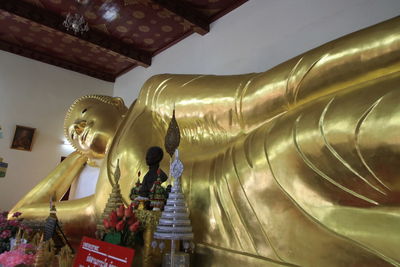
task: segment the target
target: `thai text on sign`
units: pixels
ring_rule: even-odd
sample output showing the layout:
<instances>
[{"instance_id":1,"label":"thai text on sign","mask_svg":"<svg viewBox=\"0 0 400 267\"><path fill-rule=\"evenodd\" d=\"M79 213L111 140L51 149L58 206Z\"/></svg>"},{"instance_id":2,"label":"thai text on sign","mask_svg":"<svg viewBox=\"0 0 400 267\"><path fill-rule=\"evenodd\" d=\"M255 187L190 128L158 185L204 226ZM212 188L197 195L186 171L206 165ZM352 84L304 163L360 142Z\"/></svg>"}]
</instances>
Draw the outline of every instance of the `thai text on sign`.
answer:
<instances>
[{"instance_id":1,"label":"thai text on sign","mask_svg":"<svg viewBox=\"0 0 400 267\"><path fill-rule=\"evenodd\" d=\"M94 266L105 267L130 267L132 263L135 251L129 248L119 246L109 243L86 237L84 237L81 242L74 264L74 267L90 267Z\"/></svg>"}]
</instances>

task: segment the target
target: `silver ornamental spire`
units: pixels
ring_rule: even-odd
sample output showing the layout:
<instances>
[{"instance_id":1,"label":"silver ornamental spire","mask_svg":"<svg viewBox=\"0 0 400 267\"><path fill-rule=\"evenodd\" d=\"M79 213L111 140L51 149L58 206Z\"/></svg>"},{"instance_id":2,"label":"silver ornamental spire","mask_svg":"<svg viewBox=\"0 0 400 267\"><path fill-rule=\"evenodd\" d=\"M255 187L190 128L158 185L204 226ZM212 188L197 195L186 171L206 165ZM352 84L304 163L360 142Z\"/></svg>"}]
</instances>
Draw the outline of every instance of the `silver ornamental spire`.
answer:
<instances>
[{"instance_id":1,"label":"silver ornamental spire","mask_svg":"<svg viewBox=\"0 0 400 267\"><path fill-rule=\"evenodd\" d=\"M182 190L180 180L183 170L183 165L179 158L179 153L177 148L174 154L175 157L170 166L170 173L175 178L173 186L169 195L154 235L154 239L163 240L171 240L171 266L174 266L173 261L175 250L175 240L184 240L184 248L187 250L190 246L193 250L193 235L191 223L189 217L189 213ZM158 247L162 250L165 246L162 240ZM157 241L153 241L153 248L157 247Z\"/></svg>"},{"instance_id":2,"label":"silver ornamental spire","mask_svg":"<svg viewBox=\"0 0 400 267\"><path fill-rule=\"evenodd\" d=\"M175 158L170 167L170 171L171 175L175 178L174 188L178 183L180 187L180 178L182 174L184 169L183 164L180 160L179 157L179 153L178 149L176 149L174 154Z\"/></svg>"}]
</instances>

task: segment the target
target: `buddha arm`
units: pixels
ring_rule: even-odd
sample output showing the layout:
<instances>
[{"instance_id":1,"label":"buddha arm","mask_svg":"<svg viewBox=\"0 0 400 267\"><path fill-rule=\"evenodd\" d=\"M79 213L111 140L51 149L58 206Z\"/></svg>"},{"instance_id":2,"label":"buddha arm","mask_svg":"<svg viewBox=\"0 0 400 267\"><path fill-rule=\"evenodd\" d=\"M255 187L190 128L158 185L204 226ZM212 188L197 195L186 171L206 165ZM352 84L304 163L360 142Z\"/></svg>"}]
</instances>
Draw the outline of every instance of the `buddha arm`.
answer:
<instances>
[{"instance_id":1,"label":"buddha arm","mask_svg":"<svg viewBox=\"0 0 400 267\"><path fill-rule=\"evenodd\" d=\"M28 205L42 203L47 203L47 213L48 211L48 205L50 198L54 196L57 201L64 195L73 181L81 171L84 166L87 159L85 156L83 156L77 152L73 152L62 162L45 178L38 184L27 194L12 208L11 213L18 211L22 211L23 208Z\"/></svg>"},{"instance_id":2,"label":"buddha arm","mask_svg":"<svg viewBox=\"0 0 400 267\"><path fill-rule=\"evenodd\" d=\"M179 121L183 128L187 129L184 135L193 138L205 138L205 134L198 133L199 124L208 135L223 132L229 132L225 140L237 137L243 132L247 133L262 124L280 114L329 94L340 91L355 85L398 71L400 67L398 59L400 54L400 34L400 17L399 17L338 39L305 53L263 73L255 73L243 75L224 76L202 75L173 75L167 74L154 76L145 83L138 99L136 111L141 112L145 107L163 117L161 123L165 124L168 120L174 102L176 106Z\"/></svg>"}]
</instances>

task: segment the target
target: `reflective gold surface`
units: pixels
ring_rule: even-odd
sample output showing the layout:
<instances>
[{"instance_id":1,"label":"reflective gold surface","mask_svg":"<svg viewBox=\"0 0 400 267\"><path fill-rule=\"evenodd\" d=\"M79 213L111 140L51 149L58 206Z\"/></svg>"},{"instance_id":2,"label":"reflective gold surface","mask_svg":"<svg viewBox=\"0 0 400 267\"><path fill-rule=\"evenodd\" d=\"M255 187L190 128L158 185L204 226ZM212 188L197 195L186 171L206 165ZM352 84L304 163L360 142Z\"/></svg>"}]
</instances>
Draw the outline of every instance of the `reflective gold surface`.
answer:
<instances>
[{"instance_id":1,"label":"reflective gold surface","mask_svg":"<svg viewBox=\"0 0 400 267\"><path fill-rule=\"evenodd\" d=\"M148 146L162 146L174 103L181 134L180 153L185 166L182 181L190 208L195 238L198 245L194 266L383 266L400 265L400 181L399 177L400 145L399 133L400 123L400 17L339 39L304 54L263 73L229 76L183 75L159 75L147 80L138 99L122 121L111 144L107 149L95 195L90 198L58 204L57 208L59 217L72 235L91 230L95 222L95 215L100 216L111 189L108 173L112 173L119 158L120 161L122 194L127 202L137 172L146 172L145 155ZM51 177L58 177L63 169L45 179L42 187L34 190L14 210L20 210L28 217L46 216L48 209L44 201L48 201L47 190L55 190ZM97 120L111 121L112 117L94 115ZM160 168L168 169L169 160L165 157Z\"/></svg>"}]
</instances>

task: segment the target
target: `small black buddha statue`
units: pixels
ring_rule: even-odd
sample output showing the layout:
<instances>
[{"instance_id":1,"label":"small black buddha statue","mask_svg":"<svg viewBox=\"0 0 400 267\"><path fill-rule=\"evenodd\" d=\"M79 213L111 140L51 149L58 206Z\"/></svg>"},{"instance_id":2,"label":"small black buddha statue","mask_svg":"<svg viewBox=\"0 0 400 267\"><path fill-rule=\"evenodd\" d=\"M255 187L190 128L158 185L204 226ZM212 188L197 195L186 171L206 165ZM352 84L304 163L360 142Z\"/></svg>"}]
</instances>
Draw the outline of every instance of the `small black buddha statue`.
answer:
<instances>
[{"instance_id":1,"label":"small black buddha statue","mask_svg":"<svg viewBox=\"0 0 400 267\"><path fill-rule=\"evenodd\" d=\"M150 191L153 186L154 182L157 181L158 175L160 178L161 182L163 182L167 180L167 176L160 168L159 174L157 174L157 170L159 169L159 164L161 161L163 157L163 150L159 147L155 146L149 148L146 154L146 164L149 166L149 170L145 175L143 179L142 184L139 191L139 195L142 197L149 197L149 195Z\"/></svg>"}]
</instances>

